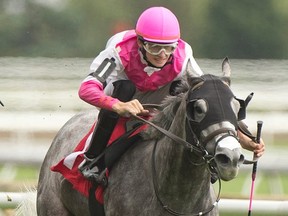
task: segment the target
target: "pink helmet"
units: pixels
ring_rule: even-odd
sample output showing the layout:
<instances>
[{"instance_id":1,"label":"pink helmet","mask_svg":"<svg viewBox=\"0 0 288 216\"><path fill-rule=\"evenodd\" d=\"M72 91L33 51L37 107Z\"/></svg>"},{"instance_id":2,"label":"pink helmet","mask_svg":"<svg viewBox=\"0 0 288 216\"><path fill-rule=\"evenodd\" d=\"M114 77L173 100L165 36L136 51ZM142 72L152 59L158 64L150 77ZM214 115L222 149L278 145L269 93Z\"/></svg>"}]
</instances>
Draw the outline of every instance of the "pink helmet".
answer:
<instances>
[{"instance_id":1,"label":"pink helmet","mask_svg":"<svg viewBox=\"0 0 288 216\"><path fill-rule=\"evenodd\" d=\"M161 43L173 43L178 41L180 37L180 29L178 21L175 15L171 11L166 8L162 7L151 7L143 12L140 16L137 22L136 27L136 34L140 36L145 40L152 42Z\"/></svg>"}]
</instances>

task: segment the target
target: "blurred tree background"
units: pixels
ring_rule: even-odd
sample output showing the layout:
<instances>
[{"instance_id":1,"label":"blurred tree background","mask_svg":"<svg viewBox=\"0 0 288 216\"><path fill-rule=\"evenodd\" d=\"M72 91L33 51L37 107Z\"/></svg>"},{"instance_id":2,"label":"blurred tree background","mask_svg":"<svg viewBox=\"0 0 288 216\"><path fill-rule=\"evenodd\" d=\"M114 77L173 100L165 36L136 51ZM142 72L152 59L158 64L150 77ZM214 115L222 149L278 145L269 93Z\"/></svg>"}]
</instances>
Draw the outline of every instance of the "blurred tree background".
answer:
<instances>
[{"instance_id":1,"label":"blurred tree background","mask_svg":"<svg viewBox=\"0 0 288 216\"><path fill-rule=\"evenodd\" d=\"M138 17L142 11L151 6L165 6L174 12L178 18L181 26L182 38L192 45L195 58L222 58L226 56L233 58L242 58L257 59L261 58L272 59L288 59L288 0L282 0L176 0L107 0L103 1L95 0L0 0L0 56L39 56L60 58L65 57L94 57L103 49L109 37L118 31L134 28Z\"/></svg>"}]
</instances>

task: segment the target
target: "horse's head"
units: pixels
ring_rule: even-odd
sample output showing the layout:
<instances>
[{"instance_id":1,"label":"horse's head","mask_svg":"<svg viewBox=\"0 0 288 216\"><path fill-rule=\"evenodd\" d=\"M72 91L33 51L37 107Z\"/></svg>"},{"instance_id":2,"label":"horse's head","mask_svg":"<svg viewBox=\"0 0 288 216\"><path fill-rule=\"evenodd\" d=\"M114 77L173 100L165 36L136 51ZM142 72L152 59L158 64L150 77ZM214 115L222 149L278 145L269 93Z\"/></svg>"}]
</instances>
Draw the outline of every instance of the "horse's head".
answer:
<instances>
[{"instance_id":1,"label":"horse's head","mask_svg":"<svg viewBox=\"0 0 288 216\"><path fill-rule=\"evenodd\" d=\"M187 138L188 141L192 141L196 139L199 141L198 145L202 148L206 150L213 160L220 178L227 181L235 178L239 170L239 166L243 163L244 159L237 135L237 121L242 119L245 114L245 105L244 101L237 99L232 92L230 88L230 76L231 72L229 62L227 58L225 58L222 64L223 77L219 77L209 74L200 76L193 72L192 68L188 64L187 69L188 75L187 79L190 86L190 89L187 94L187 125L186 130L188 130L186 134L192 134L192 136Z\"/></svg>"}]
</instances>

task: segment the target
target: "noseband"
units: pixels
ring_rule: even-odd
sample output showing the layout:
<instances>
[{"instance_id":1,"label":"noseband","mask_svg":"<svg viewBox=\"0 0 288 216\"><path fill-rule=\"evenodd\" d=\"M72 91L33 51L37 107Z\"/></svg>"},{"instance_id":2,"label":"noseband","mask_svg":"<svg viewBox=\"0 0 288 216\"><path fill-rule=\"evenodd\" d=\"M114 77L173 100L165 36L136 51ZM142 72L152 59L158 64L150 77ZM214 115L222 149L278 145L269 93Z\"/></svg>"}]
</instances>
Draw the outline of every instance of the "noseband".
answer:
<instances>
[{"instance_id":1,"label":"noseband","mask_svg":"<svg viewBox=\"0 0 288 216\"><path fill-rule=\"evenodd\" d=\"M216 142L215 149L219 142L226 137L231 136L238 140L236 132L230 128L224 127L218 129L209 134L201 140L198 139L191 126L186 116L186 121L189 126L190 134L192 134L191 142L189 142L179 137L165 129L160 127L156 125L150 121L144 119L136 115L131 115L135 118L151 126L156 129L163 134L171 139L175 142L182 145L186 149L191 152L199 156L204 163L196 164L194 165L207 164L208 168L212 178L219 182L219 189L218 194L216 200L210 207L203 211L196 213L181 213L171 209L168 205L164 204L159 194L158 188L157 175L155 163L156 163L156 158L155 154L158 141L156 139L152 154L152 164L153 182L155 194L159 202L162 206L164 210L173 215L179 216L182 215L192 215L197 216L204 215L212 211L218 203L220 199L221 185L221 181L219 177L214 159L214 155L209 154L209 153L206 149L206 144L217 136L224 133ZM203 81L196 84L190 91L194 91L202 86L204 82ZM156 105L158 109L160 107Z\"/></svg>"},{"instance_id":2,"label":"noseband","mask_svg":"<svg viewBox=\"0 0 288 216\"><path fill-rule=\"evenodd\" d=\"M214 156L210 155L205 148L201 145L199 141L195 142L195 144L192 144L183 139L164 129L147 120L136 115L133 115L133 117L153 127L174 141L179 144L180 144L190 151L196 153L208 166L210 173L215 176L219 183L218 192L217 197L214 203L207 210L196 213L181 213L176 211L172 209L167 205L163 203L162 199L160 197L158 189L158 183L156 177L155 158L156 160L155 154L156 148L158 141L156 139L155 144L153 149L152 158L152 164L153 180L154 190L157 198L160 203L165 211L166 211L172 215L179 216L183 216L187 215L194 216L199 216L204 215L208 213L213 210L220 200L221 186L221 181L218 175L218 173L215 166L214 160ZM216 130L219 131L213 135L216 136L223 133L225 131L223 130ZM226 136L230 136L227 132ZM230 128L229 131L227 130L228 132L232 130ZM218 139L217 143L217 145L219 141Z\"/></svg>"}]
</instances>

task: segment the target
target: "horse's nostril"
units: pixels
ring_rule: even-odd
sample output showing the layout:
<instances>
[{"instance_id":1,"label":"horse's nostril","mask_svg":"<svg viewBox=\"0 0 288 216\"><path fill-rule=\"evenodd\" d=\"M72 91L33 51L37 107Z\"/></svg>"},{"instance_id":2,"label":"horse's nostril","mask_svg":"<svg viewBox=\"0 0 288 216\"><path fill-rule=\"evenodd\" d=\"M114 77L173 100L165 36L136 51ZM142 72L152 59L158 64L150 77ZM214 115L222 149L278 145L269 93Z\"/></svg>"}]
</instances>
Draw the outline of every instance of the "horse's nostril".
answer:
<instances>
[{"instance_id":1,"label":"horse's nostril","mask_svg":"<svg viewBox=\"0 0 288 216\"><path fill-rule=\"evenodd\" d=\"M215 157L215 159L216 163L224 165L234 164L235 166L243 164L244 160L245 159L243 153L242 155L241 153L239 157L235 155L233 158L231 158L224 154L217 154Z\"/></svg>"},{"instance_id":2,"label":"horse's nostril","mask_svg":"<svg viewBox=\"0 0 288 216\"><path fill-rule=\"evenodd\" d=\"M217 154L215 157L216 162L219 163L224 164L228 164L230 161L229 157L228 157L224 154Z\"/></svg>"}]
</instances>

